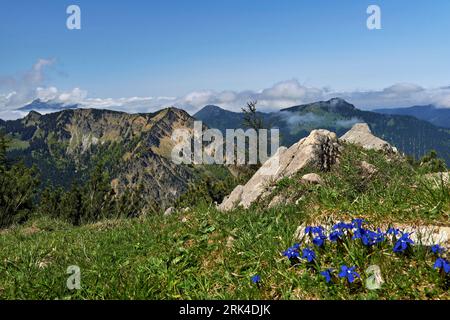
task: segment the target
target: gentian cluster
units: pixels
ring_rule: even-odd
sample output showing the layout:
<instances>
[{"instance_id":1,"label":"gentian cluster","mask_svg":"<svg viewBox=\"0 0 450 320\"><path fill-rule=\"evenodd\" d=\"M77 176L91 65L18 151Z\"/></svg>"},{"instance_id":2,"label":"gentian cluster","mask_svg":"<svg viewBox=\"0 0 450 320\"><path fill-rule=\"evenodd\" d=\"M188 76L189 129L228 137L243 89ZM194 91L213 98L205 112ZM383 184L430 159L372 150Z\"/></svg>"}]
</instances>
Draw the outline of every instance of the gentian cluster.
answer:
<instances>
[{"instance_id":1,"label":"gentian cluster","mask_svg":"<svg viewBox=\"0 0 450 320\"><path fill-rule=\"evenodd\" d=\"M434 268L435 269L439 269L445 273L445 274L449 274L450 272L450 262L447 260L441 257L440 257L435 261Z\"/></svg>"},{"instance_id":2,"label":"gentian cluster","mask_svg":"<svg viewBox=\"0 0 450 320\"><path fill-rule=\"evenodd\" d=\"M365 220L363 219L357 218L352 220L352 224L354 229L358 229L362 228L363 223L365 223Z\"/></svg>"},{"instance_id":3,"label":"gentian cluster","mask_svg":"<svg viewBox=\"0 0 450 320\"><path fill-rule=\"evenodd\" d=\"M289 260L293 261L295 259L299 259L300 257L300 251L299 244L295 244L294 246L290 247L285 251L283 252L283 256L286 256ZM309 262L313 262L316 257L316 255L314 251L310 248L306 248L301 251L302 255L302 258L306 259Z\"/></svg>"},{"instance_id":4,"label":"gentian cluster","mask_svg":"<svg viewBox=\"0 0 450 320\"><path fill-rule=\"evenodd\" d=\"M299 244L294 244L294 246L290 247L285 251L283 252L283 256L285 256L290 260L294 259L299 258L300 255L299 250Z\"/></svg>"},{"instance_id":5,"label":"gentian cluster","mask_svg":"<svg viewBox=\"0 0 450 320\"><path fill-rule=\"evenodd\" d=\"M308 248L304 248L302 252L302 258L306 259L310 264L316 258L316 254L315 253L312 249Z\"/></svg>"},{"instance_id":6,"label":"gentian cluster","mask_svg":"<svg viewBox=\"0 0 450 320\"><path fill-rule=\"evenodd\" d=\"M353 238L354 239L360 239L364 246L371 246L375 245L384 241L385 239L384 233L380 230L378 228L378 231L376 232L362 228L358 228L355 232Z\"/></svg>"},{"instance_id":7,"label":"gentian cluster","mask_svg":"<svg viewBox=\"0 0 450 320\"><path fill-rule=\"evenodd\" d=\"M450 263L448 260L441 256L445 251L445 249L437 244L431 247L431 251L437 255L438 257L435 262L434 265L434 269L438 269L442 271L443 273L448 274L450 273Z\"/></svg>"},{"instance_id":8,"label":"gentian cluster","mask_svg":"<svg viewBox=\"0 0 450 320\"><path fill-rule=\"evenodd\" d=\"M355 278L360 278L360 275L355 271L356 267L355 266L351 267L349 267L345 265L344 264L341 268L339 275L340 278L345 278L347 279L349 283L353 283L355 280Z\"/></svg>"},{"instance_id":9,"label":"gentian cluster","mask_svg":"<svg viewBox=\"0 0 450 320\"><path fill-rule=\"evenodd\" d=\"M304 231L314 245L320 248L324 247L327 239L332 242L336 242L346 239L359 240L365 247L371 247L388 241L393 244L393 251L396 253L404 253L415 244L411 237L411 233L407 233L393 227L391 227L384 233L379 227L376 231L370 230L363 219L353 219L351 223L339 222L333 225L330 232L326 233L324 227L320 226L307 226ZM316 253L310 246L300 250L300 244L295 244L282 253L292 262L304 259L309 263L316 262ZM448 276L450 272L450 263L444 255L445 249L437 244L431 247L431 251L438 257L434 264L434 269L439 269L444 276ZM360 276L356 270L356 266L350 266L342 265L338 274L338 278L345 278L351 284ZM328 283L332 282L333 276L333 269L327 269L320 272L320 276L324 277L325 281ZM254 283L259 283L259 276L256 276L251 278Z\"/></svg>"},{"instance_id":10,"label":"gentian cluster","mask_svg":"<svg viewBox=\"0 0 450 320\"><path fill-rule=\"evenodd\" d=\"M336 230L336 231L331 232L329 236L330 241L335 242L338 240L343 238L344 234L345 233L340 230Z\"/></svg>"},{"instance_id":11,"label":"gentian cluster","mask_svg":"<svg viewBox=\"0 0 450 320\"><path fill-rule=\"evenodd\" d=\"M314 227L310 226L309 226L305 228L305 234L309 235L313 237L312 241L314 245L318 246L316 247L321 247L324 245L327 238L327 237L324 233L324 228L321 226Z\"/></svg>"},{"instance_id":12,"label":"gentian cluster","mask_svg":"<svg viewBox=\"0 0 450 320\"><path fill-rule=\"evenodd\" d=\"M331 228L334 230L344 231L345 230L352 230L354 227L355 226L351 223L340 222L336 224Z\"/></svg>"},{"instance_id":13,"label":"gentian cluster","mask_svg":"<svg viewBox=\"0 0 450 320\"><path fill-rule=\"evenodd\" d=\"M388 235L393 235L395 237L400 234L400 230L392 227L388 229L386 233Z\"/></svg>"},{"instance_id":14,"label":"gentian cluster","mask_svg":"<svg viewBox=\"0 0 450 320\"><path fill-rule=\"evenodd\" d=\"M445 250L444 248L437 244L436 244L431 247L431 250L433 253L438 255L443 253Z\"/></svg>"},{"instance_id":15,"label":"gentian cluster","mask_svg":"<svg viewBox=\"0 0 450 320\"><path fill-rule=\"evenodd\" d=\"M397 241L394 246L393 251L396 253L402 253L404 252L414 244L414 242L411 238L410 240L410 234L408 233L403 233L402 235Z\"/></svg>"}]
</instances>

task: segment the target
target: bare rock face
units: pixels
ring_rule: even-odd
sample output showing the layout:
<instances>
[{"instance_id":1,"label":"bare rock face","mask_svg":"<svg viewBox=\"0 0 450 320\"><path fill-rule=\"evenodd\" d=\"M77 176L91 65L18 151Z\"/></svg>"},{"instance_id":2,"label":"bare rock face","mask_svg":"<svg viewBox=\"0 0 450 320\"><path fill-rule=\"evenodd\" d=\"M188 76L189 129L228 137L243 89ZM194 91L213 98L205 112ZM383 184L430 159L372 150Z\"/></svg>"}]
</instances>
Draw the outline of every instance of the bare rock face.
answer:
<instances>
[{"instance_id":1,"label":"bare rock face","mask_svg":"<svg viewBox=\"0 0 450 320\"><path fill-rule=\"evenodd\" d=\"M371 149L389 152L392 153L397 153L397 149L389 144L389 143L373 135L367 123L357 123L346 133L339 139L341 140L350 143L359 145L366 149Z\"/></svg>"},{"instance_id":2,"label":"bare rock face","mask_svg":"<svg viewBox=\"0 0 450 320\"><path fill-rule=\"evenodd\" d=\"M222 203L218 206L219 210L223 211L227 211L232 210L235 206L236 205L240 203L243 191L245 186L239 185L235 187L235 188L231 193L230 195L226 197Z\"/></svg>"},{"instance_id":3,"label":"bare rock face","mask_svg":"<svg viewBox=\"0 0 450 320\"><path fill-rule=\"evenodd\" d=\"M336 134L327 130L320 129L318 130L313 130L308 137L302 139L288 149L284 147L279 148L275 155L268 159L247 183L245 186L239 186L217 207L222 211L228 211L240 206L247 208L262 196L268 187L283 178L291 176L307 166L313 166L320 170L325 171L329 170L336 161L339 153L339 143Z\"/></svg>"}]
</instances>

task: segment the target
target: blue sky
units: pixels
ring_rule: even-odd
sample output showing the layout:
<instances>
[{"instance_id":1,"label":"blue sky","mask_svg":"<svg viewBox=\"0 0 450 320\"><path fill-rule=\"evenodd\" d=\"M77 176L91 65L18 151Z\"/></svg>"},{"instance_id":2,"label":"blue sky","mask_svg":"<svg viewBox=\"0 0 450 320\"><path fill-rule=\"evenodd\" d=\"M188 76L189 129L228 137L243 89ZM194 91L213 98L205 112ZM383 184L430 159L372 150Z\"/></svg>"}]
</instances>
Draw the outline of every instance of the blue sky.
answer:
<instances>
[{"instance_id":1,"label":"blue sky","mask_svg":"<svg viewBox=\"0 0 450 320\"><path fill-rule=\"evenodd\" d=\"M423 1L307 0L196 0L124 1L2 0L0 14L0 87L0 95L16 90L21 78L41 59L51 62L42 69L42 77L34 85L42 88L55 87L59 93L79 88L90 98L157 97L182 97L199 91L244 93L249 90L256 93L285 82L301 88L305 87L344 93L381 91L395 84L413 84L428 90L450 85L450 44L448 40L450 28L450 2L446 0ZM367 30L366 25L366 10L369 4L379 4L382 14L382 30ZM68 30L66 26L66 7L71 4L80 5L82 30ZM14 84L4 80L14 78Z\"/></svg>"}]
</instances>

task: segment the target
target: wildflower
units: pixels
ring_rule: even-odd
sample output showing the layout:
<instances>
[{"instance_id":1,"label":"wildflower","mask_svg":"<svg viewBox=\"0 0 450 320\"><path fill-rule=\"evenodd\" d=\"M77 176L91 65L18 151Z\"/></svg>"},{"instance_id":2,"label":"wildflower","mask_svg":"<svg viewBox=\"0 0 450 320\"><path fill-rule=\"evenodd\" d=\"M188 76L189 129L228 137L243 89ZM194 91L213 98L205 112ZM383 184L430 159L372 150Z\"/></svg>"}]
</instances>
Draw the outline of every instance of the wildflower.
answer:
<instances>
[{"instance_id":1,"label":"wildflower","mask_svg":"<svg viewBox=\"0 0 450 320\"><path fill-rule=\"evenodd\" d=\"M332 269L327 269L327 270L320 272L320 276L321 274L324 278L325 276L325 281L330 284L331 280L332 274L331 276Z\"/></svg>"},{"instance_id":2,"label":"wildflower","mask_svg":"<svg viewBox=\"0 0 450 320\"><path fill-rule=\"evenodd\" d=\"M410 246L414 244L414 241L409 238L410 234L408 233L404 233L401 237L395 244L393 250L394 252L398 253L406 251Z\"/></svg>"},{"instance_id":3,"label":"wildflower","mask_svg":"<svg viewBox=\"0 0 450 320\"><path fill-rule=\"evenodd\" d=\"M325 235L321 234L317 236L313 239L313 244L319 247L322 247L324 245L325 241L328 238Z\"/></svg>"},{"instance_id":4,"label":"wildflower","mask_svg":"<svg viewBox=\"0 0 450 320\"><path fill-rule=\"evenodd\" d=\"M439 269L443 270L446 274L449 273L450 273L450 262L443 258L439 258L435 261L434 268L435 269Z\"/></svg>"},{"instance_id":5,"label":"wildflower","mask_svg":"<svg viewBox=\"0 0 450 320\"><path fill-rule=\"evenodd\" d=\"M289 259L298 258L300 255L298 249L300 248L295 245L293 247L289 247L286 251L283 252L283 255L287 257Z\"/></svg>"},{"instance_id":6,"label":"wildflower","mask_svg":"<svg viewBox=\"0 0 450 320\"><path fill-rule=\"evenodd\" d=\"M252 283L257 284L259 283L261 279L259 275L255 275L251 277L251 279Z\"/></svg>"},{"instance_id":7,"label":"wildflower","mask_svg":"<svg viewBox=\"0 0 450 320\"><path fill-rule=\"evenodd\" d=\"M355 280L355 278L360 278L360 275L355 271L354 271L356 267L355 266L351 267L347 267L346 265L342 265L341 268L339 275L340 278L345 278L347 279L349 283L353 283Z\"/></svg>"},{"instance_id":8,"label":"wildflower","mask_svg":"<svg viewBox=\"0 0 450 320\"><path fill-rule=\"evenodd\" d=\"M366 246L371 246L382 242L385 240L384 235L381 231L381 230L378 229L378 232L374 232L369 230L365 230L361 236L362 243Z\"/></svg>"},{"instance_id":9,"label":"wildflower","mask_svg":"<svg viewBox=\"0 0 450 320\"><path fill-rule=\"evenodd\" d=\"M305 234L313 234L322 235L324 230L322 226L316 226L318 227L311 226L307 226L305 229Z\"/></svg>"},{"instance_id":10,"label":"wildflower","mask_svg":"<svg viewBox=\"0 0 450 320\"><path fill-rule=\"evenodd\" d=\"M445 250L444 248L437 244L435 246L434 244L431 248L431 251L436 254L440 254L444 252Z\"/></svg>"},{"instance_id":11,"label":"wildflower","mask_svg":"<svg viewBox=\"0 0 450 320\"><path fill-rule=\"evenodd\" d=\"M386 234L390 235L391 234L395 236L397 236L400 232L400 230L398 229L392 228L392 227L388 229L386 233Z\"/></svg>"},{"instance_id":12,"label":"wildflower","mask_svg":"<svg viewBox=\"0 0 450 320\"><path fill-rule=\"evenodd\" d=\"M340 230L342 231L348 229L350 230L353 229L353 224L348 224L344 222L338 222L340 223L336 223L333 227L332 226L333 230Z\"/></svg>"},{"instance_id":13,"label":"wildflower","mask_svg":"<svg viewBox=\"0 0 450 320\"><path fill-rule=\"evenodd\" d=\"M334 232L330 233L329 237L330 241L334 242L341 238L344 235L342 231L338 230L336 231L332 231Z\"/></svg>"},{"instance_id":14,"label":"wildflower","mask_svg":"<svg viewBox=\"0 0 450 320\"><path fill-rule=\"evenodd\" d=\"M366 222L365 221L364 219L357 218L352 220L352 224L353 228L358 229L362 228L362 224Z\"/></svg>"},{"instance_id":15,"label":"wildflower","mask_svg":"<svg viewBox=\"0 0 450 320\"><path fill-rule=\"evenodd\" d=\"M304 248L302 252L302 258L307 259L308 262L312 262L316 257L315 253L312 249L308 248Z\"/></svg>"}]
</instances>

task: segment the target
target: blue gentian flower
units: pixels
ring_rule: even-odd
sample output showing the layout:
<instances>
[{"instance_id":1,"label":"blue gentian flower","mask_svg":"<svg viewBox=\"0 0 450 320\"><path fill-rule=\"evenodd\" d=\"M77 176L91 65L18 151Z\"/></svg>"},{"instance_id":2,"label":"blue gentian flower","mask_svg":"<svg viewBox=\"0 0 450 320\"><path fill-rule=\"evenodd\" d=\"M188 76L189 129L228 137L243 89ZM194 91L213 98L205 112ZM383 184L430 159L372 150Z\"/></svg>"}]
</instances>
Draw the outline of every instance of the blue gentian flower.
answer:
<instances>
[{"instance_id":1,"label":"blue gentian flower","mask_svg":"<svg viewBox=\"0 0 450 320\"><path fill-rule=\"evenodd\" d=\"M325 229L321 226L307 226L305 229L305 234L313 234L322 235L324 230Z\"/></svg>"},{"instance_id":2,"label":"blue gentian flower","mask_svg":"<svg viewBox=\"0 0 450 320\"><path fill-rule=\"evenodd\" d=\"M283 252L283 255L287 257L288 259L299 258L300 254L298 249L300 248L295 245L293 247L289 247L286 251Z\"/></svg>"},{"instance_id":3,"label":"blue gentian flower","mask_svg":"<svg viewBox=\"0 0 450 320\"><path fill-rule=\"evenodd\" d=\"M362 228L362 224L366 222L365 221L364 219L357 218L352 220L352 224L353 228L358 229Z\"/></svg>"},{"instance_id":4,"label":"blue gentian flower","mask_svg":"<svg viewBox=\"0 0 450 320\"><path fill-rule=\"evenodd\" d=\"M342 231L338 230L336 231L334 231L330 233L329 237L330 241L334 242L341 238L342 236L343 238L344 233Z\"/></svg>"},{"instance_id":5,"label":"blue gentian flower","mask_svg":"<svg viewBox=\"0 0 450 320\"><path fill-rule=\"evenodd\" d=\"M386 234L390 235L391 234L395 236L397 236L400 232L400 230L398 229L392 228L392 227L388 229L386 233Z\"/></svg>"},{"instance_id":6,"label":"blue gentian flower","mask_svg":"<svg viewBox=\"0 0 450 320\"><path fill-rule=\"evenodd\" d=\"M316 257L315 253L312 249L308 248L304 248L302 252L302 258L307 259L308 262L312 262Z\"/></svg>"},{"instance_id":7,"label":"blue gentian flower","mask_svg":"<svg viewBox=\"0 0 450 320\"><path fill-rule=\"evenodd\" d=\"M365 236L368 231L369 230L367 230L363 228L358 228L354 233L352 238L353 240L357 239L361 239Z\"/></svg>"},{"instance_id":8,"label":"blue gentian flower","mask_svg":"<svg viewBox=\"0 0 450 320\"><path fill-rule=\"evenodd\" d=\"M252 283L257 284L259 283L261 279L259 275L255 275L251 277L251 279Z\"/></svg>"},{"instance_id":9,"label":"blue gentian flower","mask_svg":"<svg viewBox=\"0 0 450 320\"><path fill-rule=\"evenodd\" d=\"M340 223L336 223L332 228L334 230L340 230L342 231L348 229L350 230L353 229L353 224L348 224L344 222L338 222Z\"/></svg>"},{"instance_id":10,"label":"blue gentian flower","mask_svg":"<svg viewBox=\"0 0 450 320\"><path fill-rule=\"evenodd\" d=\"M357 231L360 236L362 243L366 246L371 246L375 245L384 241L385 239L383 232L379 229L378 228L378 232L374 232L369 230L359 229Z\"/></svg>"},{"instance_id":11,"label":"blue gentian flower","mask_svg":"<svg viewBox=\"0 0 450 320\"><path fill-rule=\"evenodd\" d=\"M445 250L444 248L437 244L435 246L434 244L431 248L432 252L436 254L440 254L444 252Z\"/></svg>"},{"instance_id":12,"label":"blue gentian flower","mask_svg":"<svg viewBox=\"0 0 450 320\"><path fill-rule=\"evenodd\" d=\"M332 274L331 276L332 269L328 269L319 273L324 277L325 277L326 282L329 283L331 282Z\"/></svg>"},{"instance_id":13,"label":"blue gentian flower","mask_svg":"<svg viewBox=\"0 0 450 320\"><path fill-rule=\"evenodd\" d=\"M325 241L328 238L325 235L321 234L317 236L313 239L313 244L319 247L322 247L324 245Z\"/></svg>"},{"instance_id":14,"label":"blue gentian flower","mask_svg":"<svg viewBox=\"0 0 450 320\"><path fill-rule=\"evenodd\" d=\"M339 275L340 278L345 278L350 282L348 283L353 283L355 280L355 278L360 278L360 275L355 271L353 271L357 268L355 266L351 267L347 267L346 265L342 265L341 268Z\"/></svg>"},{"instance_id":15,"label":"blue gentian flower","mask_svg":"<svg viewBox=\"0 0 450 320\"><path fill-rule=\"evenodd\" d=\"M409 238L410 234L408 233L404 233L401 237L395 244L393 250L396 253L398 253L406 251L410 246L414 244L414 241Z\"/></svg>"},{"instance_id":16,"label":"blue gentian flower","mask_svg":"<svg viewBox=\"0 0 450 320\"><path fill-rule=\"evenodd\" d=\"M450 262L443 258L439 258L435 261L434 268L435 269L442 269L446 274L450 273Z\"/></svg>"}]
</instances>

